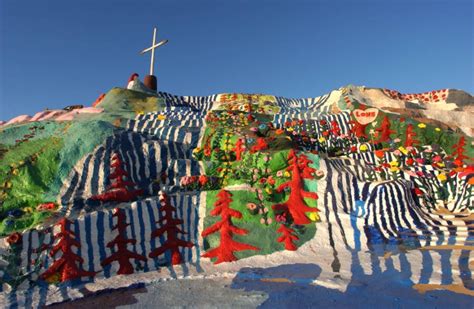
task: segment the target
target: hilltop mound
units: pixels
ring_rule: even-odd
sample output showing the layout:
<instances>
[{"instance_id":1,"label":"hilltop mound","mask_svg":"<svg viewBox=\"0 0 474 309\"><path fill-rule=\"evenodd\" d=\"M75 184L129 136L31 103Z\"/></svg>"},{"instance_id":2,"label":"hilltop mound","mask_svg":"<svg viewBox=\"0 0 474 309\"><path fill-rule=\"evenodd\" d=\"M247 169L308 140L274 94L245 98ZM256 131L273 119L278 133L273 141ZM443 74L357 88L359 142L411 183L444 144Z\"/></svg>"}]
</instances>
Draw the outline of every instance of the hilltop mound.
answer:
<instances>
[{"instance_id":1,"label":"hilltop mound","mask_svg":"<svg viewBox=\"0 0 474 309\"><path fill-rule=\"evenodd\" d=\"M419 289L442 288L472 295L471 265L462 252L473 249L468 245L474 207L473 124L472 120L473 97L463 91L446 89L419 94L402 94L393 90L348 86L316 98L292 99L260 94L221 94L202 97L173 95L161 92L154 94L115 88L102 97L90 108L44 111L32 116L17 117L0 125L0 234L5 236L0 265L5 304L40 306L83 296L83 288L120 287L147 280L227 274L241 279L249 272L258 275L263 268L291 263L314 263L322 272L309 279L343 291L356 280L371 280L388 271ZM119 274L129 275L122 280L107 279ZM436 256L443 249L442 259Z\"/></svg>"}]
</instances>

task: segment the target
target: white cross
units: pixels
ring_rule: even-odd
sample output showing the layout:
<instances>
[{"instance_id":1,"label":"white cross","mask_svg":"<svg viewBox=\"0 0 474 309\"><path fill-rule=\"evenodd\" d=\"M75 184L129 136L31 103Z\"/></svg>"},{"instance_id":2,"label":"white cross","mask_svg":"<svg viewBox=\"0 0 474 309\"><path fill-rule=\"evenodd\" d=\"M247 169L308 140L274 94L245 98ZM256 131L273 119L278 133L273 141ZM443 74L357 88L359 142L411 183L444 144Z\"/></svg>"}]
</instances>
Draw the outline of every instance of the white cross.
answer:
<instances>
[{"instance_id":1,"label":"white cross","mask_svg":"<svg viewBox=\"0 0 474 309\"><path fill-rule=\"evenodd\" d=\"M141 51L140 54L143 54L147 52L151 51L151 56L150 71L150 75L153 75L154 65L154 54L155 48L157 48L167 43L168 41L167 39L163 40L159 41L161 42L156 43L156 34L157 30L158 29L154 28L153 39L152 46Z\"/></svg>"}]
</instances>

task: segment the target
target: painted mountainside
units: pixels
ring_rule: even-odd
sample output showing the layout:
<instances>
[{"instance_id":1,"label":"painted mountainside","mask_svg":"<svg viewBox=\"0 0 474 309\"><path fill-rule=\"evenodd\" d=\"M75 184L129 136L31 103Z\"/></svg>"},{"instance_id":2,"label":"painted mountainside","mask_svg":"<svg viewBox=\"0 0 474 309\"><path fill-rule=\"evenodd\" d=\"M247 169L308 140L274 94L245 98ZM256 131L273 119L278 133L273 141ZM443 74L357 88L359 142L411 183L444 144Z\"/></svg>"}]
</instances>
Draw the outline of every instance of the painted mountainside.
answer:
<instances>
[{"instance_id":1,"label":"painted mountainside","mask_svg":"<svg viewBox=\"0 0 474 309\"><path fill-rule=\"evenodd\" d=\"M474 168L474 98L464 91L447 89L417 94L402 94L393 90L348 86L316 98L290 99L268 95L228 93L204 97L177 96L161 92L154 94L116 88L103 95L90 108L78 106L64 110L47 110L32 116L22 115L0 125L0 270L1 286L0 303L4 306L40 306L82 297L100 290L127 286L140 282L221 276L258 278L262 281L301 282L291 265L312 264L319 269L318 273L304 272L305 283L344 292L356 283L397 281L422 293L438 289L473 296ZM288 278L265 277L265 268L286 266Z\"/></svg>"}]
</instances>

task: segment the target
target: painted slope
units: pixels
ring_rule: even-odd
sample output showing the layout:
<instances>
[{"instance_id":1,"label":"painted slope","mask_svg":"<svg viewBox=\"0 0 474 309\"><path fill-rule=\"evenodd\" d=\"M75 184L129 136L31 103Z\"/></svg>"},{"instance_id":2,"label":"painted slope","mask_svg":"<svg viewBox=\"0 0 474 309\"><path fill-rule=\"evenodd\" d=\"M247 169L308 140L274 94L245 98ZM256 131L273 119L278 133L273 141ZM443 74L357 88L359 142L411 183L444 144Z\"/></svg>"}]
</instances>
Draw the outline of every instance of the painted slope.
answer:
<instances>
[{"instance_id":1,"label":"painted slope","mask_svg":"<svg viewBox=\"0 0 474 309\"><path fill-rule=\"evenodd\" d=\"M15 250L20 258L18 262L25 276L18 276L18 289L9 292L10 288L4 284L3 303L38 306L83 296L81 289L85 283L90 290L130 285L137 280L144 282L169 278L196 278L210 276L238 277L259 268L291 263L314 263L323 271L311 283L344 291L351 282L376 280L383 274L396 274L396 278L420 289L443 288L472 295L472 280L470 260L472 225L472 187L469 167L470 139L466 138L466 151L468 155L459 166L452 165L450 174L438 162L448 166L453 162L443 148L452 148L462 135L453 135L451 139L442 140L441 161L433 162L433 148L413 147L409 155L423 163L411 165L390 145L396 137L393 131L391 140L378 146L371 143L370 139L356 138L345 144L354 129L353 114L360 102L340 90L328 95L313 99L293 100L269 96L224 95L205 97L180 97L159 93L154 107L157 111L143 114L124 105L117 110L110 100L104 103L104 112L122 116L121 125L101 143L75 163L57 197L58 213L69 217L80 246L76 253L83 261L79 265L85 270L98 272L93 279L85 277L78 280L52 284L37 279L55 260L48 254L56 232L50 228L26 231L4 250ZM287 168L288 149L296 149L298 155L305 154L313 161L309 166L324 176L316 180L304 180L305 188L318 194L317 205L318 215L306 229L317 228L311 238L298 242L298 251L287 251L273 239L263 239L273 243L265 254L239 255L239 261L215 265L201 255L213 244L201 236L203 231L215 222L209 214L216 202L216 191L225 189L233 194L232 208L240 211L245 219L232 222L251 231L245 239L255 246L264 247L262 241L252 235L278 228L276 213L271 214L272 224L261 224L247 213L246 204L256 198L246 196L245 190L258 197L259 185L252 185L229 173L228 182L205 188L182 182L183 177L195 175L216 175L216 166L226 163L196 151L205 148L206 141L213 143L217 140L208 137L218 131L231 132L230 126L222 126L223 120L241 113L253 115L260 121L269 119L273 132L263 136L275 142L259 152L272 154L271 174L279 185L285 181L284 175L279 180L277 174ZM145 256L166 242L166 237L152 238L151 233L162 214L156 195L161 191L168 192L177 217L183 220L184 240L192 242L195 246L180 250L185 264L171 266L170 256L166 254L159 258L133 262L135 272L144 274L115 277L119 265L103 267L100 262L115 250L106 246L116 234L112 229L116 222L111 208L119 207L125 209L128 226L125 233L137 242L127 247L133 252ZM123 159L130 179L145 192L136 202L93 203L90 199L110 187L111 161L112 154L119 154ZM414 126L422 143L437 137L435 127L428 127L432 132L424 137L425 127L417 122L392 127L404 144L408 138L402 136L410 124ZM258 152L249 156L257 167L261 167L263 159ZM448 183L441 175L451 177L442 197L435 194ZM246 129L259 126L251 120L240 133L250 134ZM374 129L378 129L385 114L381 113ZM244 165L233 162L231 173ZM151 99L140 99L148 109ZM223 149L226 138L215 143ZM263 202L270 210L274 201ZM303 132L310 135L305 142ZM130 120L129 114L139 114ZM13 273L3 270L3 275Z\"/></svg>"}]
</instances>

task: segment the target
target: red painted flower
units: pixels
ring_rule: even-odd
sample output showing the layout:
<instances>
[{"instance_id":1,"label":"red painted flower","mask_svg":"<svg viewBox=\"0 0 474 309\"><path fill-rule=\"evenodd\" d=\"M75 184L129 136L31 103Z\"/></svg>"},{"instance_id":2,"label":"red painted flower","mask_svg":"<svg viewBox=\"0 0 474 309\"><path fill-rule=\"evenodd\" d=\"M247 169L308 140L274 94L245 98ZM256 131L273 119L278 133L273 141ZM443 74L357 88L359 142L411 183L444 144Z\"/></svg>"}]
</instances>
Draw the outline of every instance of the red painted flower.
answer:
<instances>
[{"instance_id":1,"label":"red painted flower","mask_svg":"<svg viewBox=\"0 0 474 309\"><path fill-rule=\"evenodd\" d=\"M423 162L425 162L423 158L418 158L417 157L416 162L421 165L425 163Z\"/></svg>"},{"instance_id":2,"label":"red painted flower","mask_svg":"<svg viewBox=\"0 0 474 309\"><path fill-rule=\"evenodd\" d=\"M200 175L198 180L200 185L203 186L205 186L208 181L208 179L206 175Z\"/></svg>"},{"instance_id":3,"label":"red painted flower","mask_svg":"<svg viewBox=\"0 0 474 309\"><path fill-rule=\"evenodd\" d=\"M376 149L375 154L378 158L383 158L384 156L384 151L382 150L377 150Z\"/></svg>"},{"instance_id":4,"label":"red painted flower","mask_svg":"<svg viewBox=\"0 0 474 309\"><path fill-rule=\"evenodd\" d=\"M412 165L414 164L414 159L413 158L409 158L406 160L406 164L411 166Z\"/></svg>"},{"instance_id":5,"label":"red painted flower","mask_svg":"<svg viewBox=\"0 0 474 309\"><path fill-rule=\"evenodd\" d=\"M423 193L420 189L415 187L414 189L414 193L418 196L423 195Z\"/></svg>"},{"instance_id":6,"label":"red painted flower","mask_svg":"<svg viewBox=\"0 0 474 309\"><path fill-rule=\"evenodd\" d=\"M22 238L22 235L20 233L16 232L9 235L6 240L7 242L10 246L15 244L19 242Z\"/></svg>"}]
</instances>

